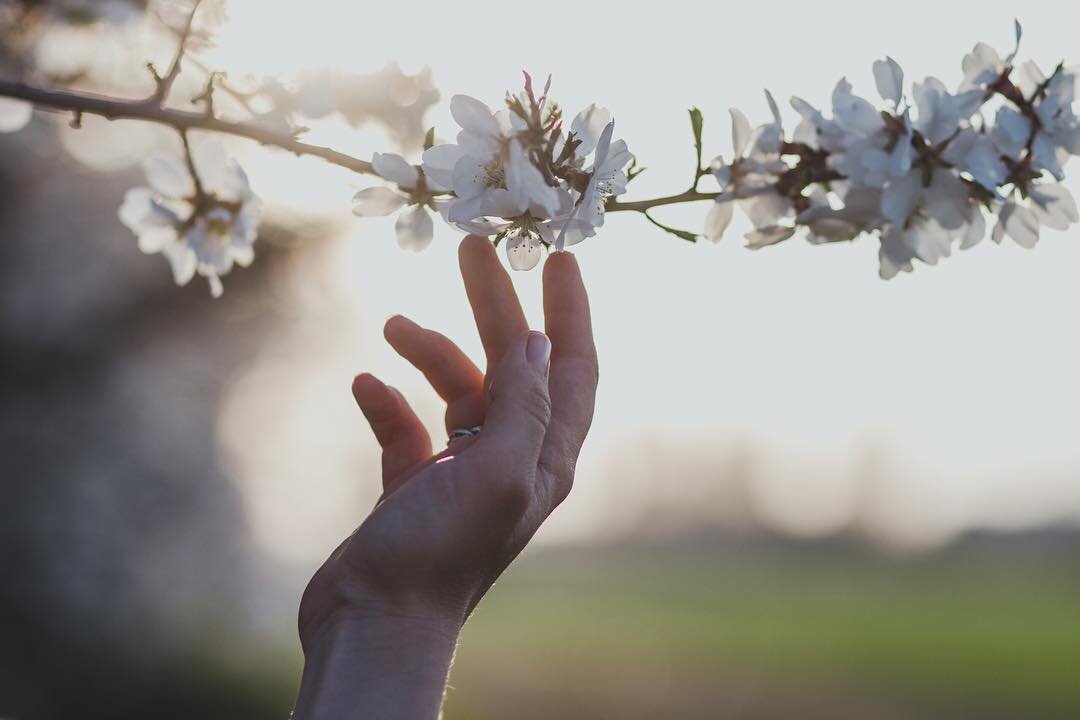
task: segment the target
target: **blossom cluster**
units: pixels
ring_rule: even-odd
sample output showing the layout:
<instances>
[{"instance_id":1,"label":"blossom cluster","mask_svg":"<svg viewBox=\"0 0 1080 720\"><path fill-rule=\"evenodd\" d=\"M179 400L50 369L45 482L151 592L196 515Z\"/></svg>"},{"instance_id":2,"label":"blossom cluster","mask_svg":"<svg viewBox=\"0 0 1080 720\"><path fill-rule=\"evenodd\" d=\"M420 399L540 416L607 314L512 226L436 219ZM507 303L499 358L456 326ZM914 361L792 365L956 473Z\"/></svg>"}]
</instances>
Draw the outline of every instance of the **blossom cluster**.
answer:
<instances>
[{"instance_id":1,"label":"blossom cluster","mask_svg":"<svg viewBox=\"0 0 1080 720\"><path fill-rule=\"evenodd\" d=\"M428 211L439 214L447 223L463 231L504 241L510 265L520 271L536 266L544 248L563 249L595 234L604 222L605 201L626 191L627 175L624 169L632 158L624 140L612 140L614 124L609 111L593 104L576 115L566 131L560 106L549 99L550 77L541 95L536 94L527 72L524 92L506 96L505 108L495 111L481 101L466 95L454 95L449 107L460 128L455 142L428 146L419 165L410 165L398 154L375 154L372 162L375 173L397 187L371 187L355 194L354 214L361 216L386 215L408 206L395 222L400 247L419 252L432 241L433 223Z\"/></svg>"},{"instance_id":2,"label":"blossom cluster","mask_svg":"<svg viewBox=\"0 0 1080 720\"><path fill-rule=\"evenodd\" d=\"M880 275L885 279L913 269L913 260L934 264L957 247L971 248L986 236L988 216L995 223L990 236L1000 244L1006 236L1025 248L1037 244L1041 226L1061 230L1080 220L1075 200L1061 183L1068 158L1080 153L1080 122L1073 110L1080 71L1059 65L1047 76L1033 61L1014 66L1016 51L1005 57L981 42L962 61L963 79L954 91L934 76L913 84L910 94L905 93L903 69L891 58L876 62L872 68L883 108L856 94L846 78L835 85L829 116L799 97L790 102L802 120L788 138L776 102L766 93L773 120L755 129L737 109L732 109L733 153L729 160L718 156L709 168L722 189L707 217L704 236L718 241L730 223L735 204L745 211L754 228L746 235L749 248L760 248L788 240L801 228L811 243L849 241L866 232L880 237ZM1022 32L1016 24L1017 46Z\"/></svg>"},{"instance_id":3,"label":"blossom cluster","mask_svg":"<svg viewBox=\"0 0 1080 720\"><path fill-rule=\"evenodd\" d=\"M119 218L137 237L141 250L166 256L179 285L203 275L215 296L222 294L221 278L234 266L252 263L261 205L241 167L214 141L189 146L188 129L237 135L298 154L312 154L386 182L356 192L352 213L364 217L396 214L396 237L403 250L421 251L432 242L436 218L462 232L485 235L504 247L510 266L520 271L536 267L545 250L560 250L597 234L608 211L638 211L659 228L691 241L700 234L668 227L650 215L652 208L683 202L712 201L700 235L719 242L740 207L753 227L744 236L752 250L774 245L801 234L812 244L851 241L867 233L879 239L879 274L886 279L978 244L988 233L999 244L1007 238L1028 249L1038 242L1042 227L1063 230L1080 221L1076 201L1062 184L1068 159L1080 153L1080 120L1073 109L1080 89L1080 69L1059 65L1050 72L979 42L961 61L962 77L953 88L933 76L906 87L903 69L889 56L872 66L880 103L859 96L845 77L837 83L826 111L796 96L789 103L800 119L789 134L778 104L766 91L771 120L755 128L738 109L732 109L732 152L702 166L702 113L690 110L697 160L691 189L678 195L628 202L617 199L640 170L625 141L613 138L615 124L609 111L593 103L569 120L550 95L551 77L539 92L526 72L523 90L507 94L498 109L467 95L453 95L449 108L458 128L453 142L436 144L434 128L428 131L420 158L376 152L369 161L298 141L306 129L301 123L337 113L354 125L373 117L393 117L403 144L419 146L423 112L438 97L427 73L407 77L394 65L368 77L305 78L292 86L271 80L246 88L226 84L220 74L202 66L204 91L193 99L204 112L201 123L189 112L176 115L166 101L190 45L204 43L224 18L221 0L154 0L179 44L168 74L151 69L158 91L142 102L120 101L103 110L100 94L81 106L78 94L57 95L7 83L0 87L0 132L16 132L31 120L34 101L49 109L72 111L77 127L84 112L173 124L183 141L183 157L147 160L148 186L129 191ZM214 99L216 90L247 115L234 121ZM408 108L384 101L408 80ZM700 191L701 180L712 177L720 187L714 192ZM376 92L354 92L362 79ZM372 102L357 102L356 95L375 96Z\"/></svg>"}]
</instances>

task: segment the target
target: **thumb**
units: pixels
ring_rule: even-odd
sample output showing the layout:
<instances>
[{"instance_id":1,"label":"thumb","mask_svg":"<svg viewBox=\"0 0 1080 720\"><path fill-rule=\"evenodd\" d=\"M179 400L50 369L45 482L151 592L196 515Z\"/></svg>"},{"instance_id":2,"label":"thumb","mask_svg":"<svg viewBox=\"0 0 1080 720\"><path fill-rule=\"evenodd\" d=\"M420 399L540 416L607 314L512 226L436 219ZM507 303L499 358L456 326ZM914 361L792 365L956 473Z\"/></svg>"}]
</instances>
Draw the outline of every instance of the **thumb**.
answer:
<instances>
[{"instance_id":1,"label":"thumb","mask_svg":"<svg viewBox=\"0 0 1080 720\"><path fill-rule=\"evenodd\" d=\"M474 446L493 463L492 467L502 470L521 467L524 461L530 469L537 464L551 415L551 404L548 388L548 373L551 350L550 340L543 333L531 331L512 344L499 363L491 383L490 402L486 412L484 426Z\"/></svg>"}]
</instances>

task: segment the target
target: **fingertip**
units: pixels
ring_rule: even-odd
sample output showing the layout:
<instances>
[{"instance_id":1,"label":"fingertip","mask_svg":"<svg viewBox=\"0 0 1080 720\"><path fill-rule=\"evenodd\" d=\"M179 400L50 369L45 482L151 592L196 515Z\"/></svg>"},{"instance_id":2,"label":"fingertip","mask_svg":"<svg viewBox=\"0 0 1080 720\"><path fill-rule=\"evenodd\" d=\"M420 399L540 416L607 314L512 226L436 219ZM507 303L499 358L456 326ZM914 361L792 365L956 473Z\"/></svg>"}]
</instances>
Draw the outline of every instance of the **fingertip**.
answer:
<instances>
[{"instance_id":1,"label":"fingertip","mask_svg":"<svg viewBox=\"0 0 1080 720\"><path fill-rule=\"evenodd\" d=\"M370 387L374 385L382 385L381 381L372 374L365 372L355 376L352 382L352 387L354 392L362 392L365 387Z\"/></svg>"},{"instance_id":2,"label":"fingertip","mask_svg":"<svg viewBox=\"0 0 1080 720\"><path fill-rule=\"evenodd\" d=\"M378 410L386 405L387 400L392 398L389 388L380 380L370 373L361 373L354 378L352 384L352 391L355 401L365 413Z\"/></svg>"},{"instance_id":3,"label":"fingertip","mask_svg":"<svg viewBox=\"0 0 1080 720\"><path fill-rule=\"evenodd\" d=\"M544 266L543 272L545 282L550 282L568 279L580 281L581 277L580 267L574 254L566 251L559 251L551 253Z\"/></svg>"},{"instance_id":4,"label":"fingertip","mask_svg":"<svg viewBox=\"0 0 1080 720\"><path fill-rule=\"evenodd\" d=\"M393 345L394 338L400 337L404 333L420 327L412 320L400 314L395 314L388 319L384 324L383 333L385 339Z\"/></svg>"},{"instance_id":5,"label":"fingertip","mask_svg":"<svg viewBox=\"0 0 1080 720\"><path fill-rule=\"evenodd\" d=\"M587 303L584 281L580 271L580 267L574 255L567 252L559 252L551 255L545 264L543 271L543 278L545 309L555 309L549 305L555 301L561 306Z\"/></svg>"},{"instance_id":6,"label":"fingertip","mask_svg":"<svg viewBox=\"0 0 1080 720\"><path fill-rule=\"evenodd\" d=\"M471 234L465 236L459 246L459 256L462 258L472 254L481 253L486 254L493 250L493 245L488 238L479 235Z\"/></svg>"}]
</instances>

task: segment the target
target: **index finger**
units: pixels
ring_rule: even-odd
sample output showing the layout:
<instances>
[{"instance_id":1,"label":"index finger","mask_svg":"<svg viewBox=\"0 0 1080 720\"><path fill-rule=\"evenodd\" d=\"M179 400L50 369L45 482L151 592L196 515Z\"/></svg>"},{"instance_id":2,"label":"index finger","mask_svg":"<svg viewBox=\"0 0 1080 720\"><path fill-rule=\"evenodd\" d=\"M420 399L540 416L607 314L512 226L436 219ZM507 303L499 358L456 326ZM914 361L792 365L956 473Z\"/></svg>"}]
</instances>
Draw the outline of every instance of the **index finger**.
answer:
<instances>
[{"instance_id":1,"label":"index finger","mask_svg":"<svg viewBox=\"0 0 1080 720\"><path fill-rule=\"evenodd\" d=\"M551 484L550 493L554 504L558 504L570 490L577 458L592 421L598 377L598 362L592 330L589 301L576 258L571 253L559 252L549 256L544 268L544 304L546 332L552 343L549 379L549 388L552 406L552 417L540 459L540 468Z\"/></svg>"}]
</instances>

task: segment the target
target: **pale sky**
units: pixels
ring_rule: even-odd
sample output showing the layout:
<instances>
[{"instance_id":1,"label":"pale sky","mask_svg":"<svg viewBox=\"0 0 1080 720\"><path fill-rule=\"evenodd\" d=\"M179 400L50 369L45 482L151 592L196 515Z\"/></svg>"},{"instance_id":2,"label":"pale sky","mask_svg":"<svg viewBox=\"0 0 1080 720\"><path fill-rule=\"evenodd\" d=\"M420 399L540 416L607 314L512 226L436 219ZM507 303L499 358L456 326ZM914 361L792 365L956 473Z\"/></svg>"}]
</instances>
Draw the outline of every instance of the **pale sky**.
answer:
<instances>
[{"instance_id":1,"label":"pale sky","mask_svg":"<svg viewBox=\"0 0 1080 720\"><path fill-rule=\"evenodd\" d=\"M1080 388L1076 314L1080 305L1080 233L1047 231L1033 252L990 242L887 283L877 278L877 239L864 237L852 245L813 247L798 239L754 253L741 247L748 222L739 216L722 243L694 246L654 229L638 216L611 215L601 234L575 249L589 284L603 372L597 414L574 494L540 536L550 542L624 532L619 519L640 517L643 503L690 512L703 490L656 457L655 480L644 493L626 467L651 448L694 449L706 468L743 446L754 447L756 475L747 503L760 522L789 533L818 534L868 522L899 542L926 545L969 527L1025 527L1080 515ZM686 109L695 104L705 113L705 156L731 152L727 107L738 106L756 123L768 118L762 87L772 90L792 127L796 119L785 100L795 93L822 107L841 75L876 101L870 64L888 53L904 67L907 83L932 73L955 87L962 58L979 39L1011 50L1013 16L1019 10L1026 32L1020 55L1051 69L1060 59L1080 63L1075 37L1080 11L1062 3L929 3L710 3L618 4L546 2L522 21L524 5L507 3L377 4L310 0L302 5L232 0L232 24L221 37L216 57L231 72L292 73L307 67L336 66L369 73L394 58L408 71L430 64L444 99L430 117L442 137L454 136L446 100L459 91L497 105L505 89L518 87L523 67L539 77L554 73L553 95L571 114L593 101L611 108L621 135L649 171L632 184L628 198L642 198L684 189L693 160ZM353 373L372 370L417 402L430 426L441 432L440 408L420 377L382 343L381 323L396 311L445 332L481 357L455 264L457 233L438 225L434 246L418 256L397 250L392 219L359 221L348 216L350 194L373 183L319 164L247 148L246 162L256 190L280 208L315 210L341 218L341 231L309 256L295 285L297 316L235 384L222 412L221 439L245 490L256 536L275 557L310 564L356 524L378 491L375 446L347 391ZM332 142L363 157L385 148L379 132L317 128L311 140ZM539 270L514 276L532 324L540 328ZM672 208L658 216L672 224L700 230L708 205ZM873 491L859 485L870 456L883 467Z\"/></svg>"}]
</instances>

